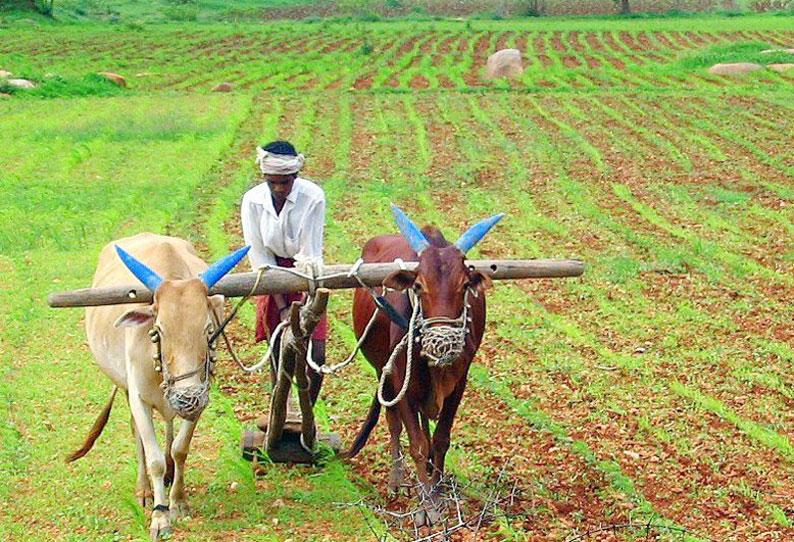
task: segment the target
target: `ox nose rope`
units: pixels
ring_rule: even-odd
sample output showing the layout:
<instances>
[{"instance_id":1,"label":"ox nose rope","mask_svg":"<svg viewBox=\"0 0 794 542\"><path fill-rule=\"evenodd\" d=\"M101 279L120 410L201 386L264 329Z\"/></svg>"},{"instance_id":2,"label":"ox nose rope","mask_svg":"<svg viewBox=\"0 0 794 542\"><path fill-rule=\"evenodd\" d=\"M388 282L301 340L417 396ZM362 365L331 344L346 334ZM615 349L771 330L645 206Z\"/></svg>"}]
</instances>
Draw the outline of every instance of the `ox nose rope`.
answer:
<instances>
[{"instance_id":1,"label":"ox nose rope","mask_svg":"<svg viewBox=\"0 0 794 542\"><path fill-rule=\"evenodd\" d=\"M408 390L414 357L414 343L419 342L421 346L420 355L428 358L428 366L447 366L454 362L462 353L471 320L468 316L470 288L467 288L464 297L463 309L460 317L453 319L445 317L438 317L423 319L420 299L412 289L408 291L410 301L413 307L408 332L396 346L381 373L377 393L378 400L383 407L390 408L402 400ZM405 374L401 388L397 395L389 401L384 399L384 389L387 377L393 373L395 360L407 345ZM448 324L434 327L433 324ZM419 328L417 337L417 324Z\"/></svg>"}]
</instances>

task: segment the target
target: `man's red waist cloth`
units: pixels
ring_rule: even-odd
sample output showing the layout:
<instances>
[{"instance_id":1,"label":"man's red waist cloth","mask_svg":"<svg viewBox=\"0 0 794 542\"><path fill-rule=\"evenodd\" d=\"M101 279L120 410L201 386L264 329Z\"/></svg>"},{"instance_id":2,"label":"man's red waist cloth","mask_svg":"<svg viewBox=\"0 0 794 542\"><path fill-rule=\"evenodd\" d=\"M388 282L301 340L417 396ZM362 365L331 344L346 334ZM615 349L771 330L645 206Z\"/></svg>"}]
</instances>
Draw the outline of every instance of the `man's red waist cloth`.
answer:
<instances>
[{"instance_id":1,"label":"man's red waist cloth","mask_svg":"<svg viewBox=\"0 0 794 542\"><path fill-rule=\"evenodd\" d=\"M272 295L262 295L257 298L256 324L255 335L256 342L266 340L274 331L280 322L278 306ZM323 340L327 340L327 318L324 314L310 338ZM295 301L303 301L305 294L297 292L293 293L282 294L288 306ZM290 258L283 258L276 256L276 264L281 267L294 267L295 260Z\"/></svg>"}]
</instances>

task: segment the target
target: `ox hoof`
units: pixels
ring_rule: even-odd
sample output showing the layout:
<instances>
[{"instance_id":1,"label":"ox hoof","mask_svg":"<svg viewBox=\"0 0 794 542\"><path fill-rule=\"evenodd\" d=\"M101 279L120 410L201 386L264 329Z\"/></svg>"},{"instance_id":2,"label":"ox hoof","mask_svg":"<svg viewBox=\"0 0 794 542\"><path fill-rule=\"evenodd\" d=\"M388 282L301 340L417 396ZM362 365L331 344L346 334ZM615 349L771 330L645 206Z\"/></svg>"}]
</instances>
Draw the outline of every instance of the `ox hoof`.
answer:
<instances>
[{"instance_id":1,"label":"ox hoof","mask_svg":"<svg viewBox=\"0 0 794 542\"><path fill-rule=\"evenodd\" d=\"M404 472L402 466L395 464L392 468L389 478L388 485L388 489L389 493L393 494L397 494L399 490L403 483L404 477Z\"/></svg>"},{"instance_id":2,"label":"ox hoof","mask_svg":"<svg viewBox=\"0 0 794 542\"><path fill-rule=\"evenodd\" d=\"M170 508L170 516L171 520L186 520L190 519L192 514L191 509L186 500L180 501L172 501Z\"/></svg>"},{"instance_id":3,"label":"ox hoof","mask_svg":"<svg viewBox=\"0 0 794 542\"><path fill-rule=\"evenodd\" d=\"M442 516L440 512L434 507L428 507L418 510L414 515L414 522L417 527L428 527L441 522Z\"/></svg>"},{"instance_id":4,"label":"ox hoof","mask_svg":"<svg viewBox=\"0 0 794 542\"><path fill-rule=\"evenodd\" d=\"M168 515L168 513L162 512L154 512L150 528L150 536L152 541L154 542L171 538L172 529Z\"/></svg>"}]
</instances>

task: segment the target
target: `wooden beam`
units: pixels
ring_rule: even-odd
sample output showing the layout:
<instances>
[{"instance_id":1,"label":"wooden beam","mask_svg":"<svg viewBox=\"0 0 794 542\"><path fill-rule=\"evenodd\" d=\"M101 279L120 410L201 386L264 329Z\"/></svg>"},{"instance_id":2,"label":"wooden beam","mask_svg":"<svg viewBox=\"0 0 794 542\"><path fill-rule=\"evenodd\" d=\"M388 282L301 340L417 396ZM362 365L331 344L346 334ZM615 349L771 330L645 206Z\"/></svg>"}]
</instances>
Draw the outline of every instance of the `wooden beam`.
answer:
<instances>
[{"instance_id":1,"label":"wooden beam","mask_svg":"<svg viewBox=\"0 0 794 542\"><path fill-rule=\"evenodd\" d=\"M584 264L577 260L561 260L537 259L533 260L468 260L467 265L490 276L493 280L505 280L535 278L558 278L580 276L584 270ZM47 300L51 307L78 307L133 303L151 303L153 294L142 285L131 284L127 286L94 289L90 288L50 294ZM300 292L309 290L309 282L303 278L281 269L270 269L265 271L258 287L253 293L257 295L275 293ZM239 297L248 294L256 282L257 272L228 274L212 288L210 294L222 294L227 297ZM373 287L379 286L386 277L400 269L399 263L363 263L358 270L358 277L366 284ZM321 285L329 289L357 288L359 284L355 277L347 276L352 265L327 265L323 271L324 276L336 275L325 280ZM418 262L404 262L405 268L413 270Z\"/></svg>"}]
</instances>

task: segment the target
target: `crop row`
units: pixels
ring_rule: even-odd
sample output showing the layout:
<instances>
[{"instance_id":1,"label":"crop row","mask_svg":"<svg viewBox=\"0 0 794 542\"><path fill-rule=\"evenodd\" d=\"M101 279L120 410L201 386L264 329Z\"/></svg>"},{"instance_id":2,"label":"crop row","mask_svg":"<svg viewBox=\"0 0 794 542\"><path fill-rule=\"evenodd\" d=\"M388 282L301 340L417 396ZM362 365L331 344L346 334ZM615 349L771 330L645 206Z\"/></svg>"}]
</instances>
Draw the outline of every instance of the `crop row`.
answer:
<instances>
[{"instance_id":1,"label":"crop row","mask_svg":"<svg viewBox=\"0 0 794 542\"><path fill-rule=\"evenodd\" d=\"M695 88L730 84L727 79L707 74L704 69L684 70L680 65L680 58L712 46L746 42L764 42L770 47L790 47L794 42L794 34L784 30L719 31L635 30L614 31L542 30L446 30L362 28L359 32L317 29L307 30L298 41L286 30L234 32L210 27L206 32L187 34L167 28L141 34L62 30L45 33L23 33L0 43L0 61L5 69L40 77L48 72L67 77L103 70L115 71L127 76L133 89L207 90L220 81L228 81L239 87L278 91L301 90L485 88L568 89L610 88L638 89L651 88ZM497 50L512 47L523 51L526 73L510 82L490 82L484 79L486 59ZM749 79L754 84L778 84L791 82L791 76L769 71Z\"/></svg>"}]
</instances>

